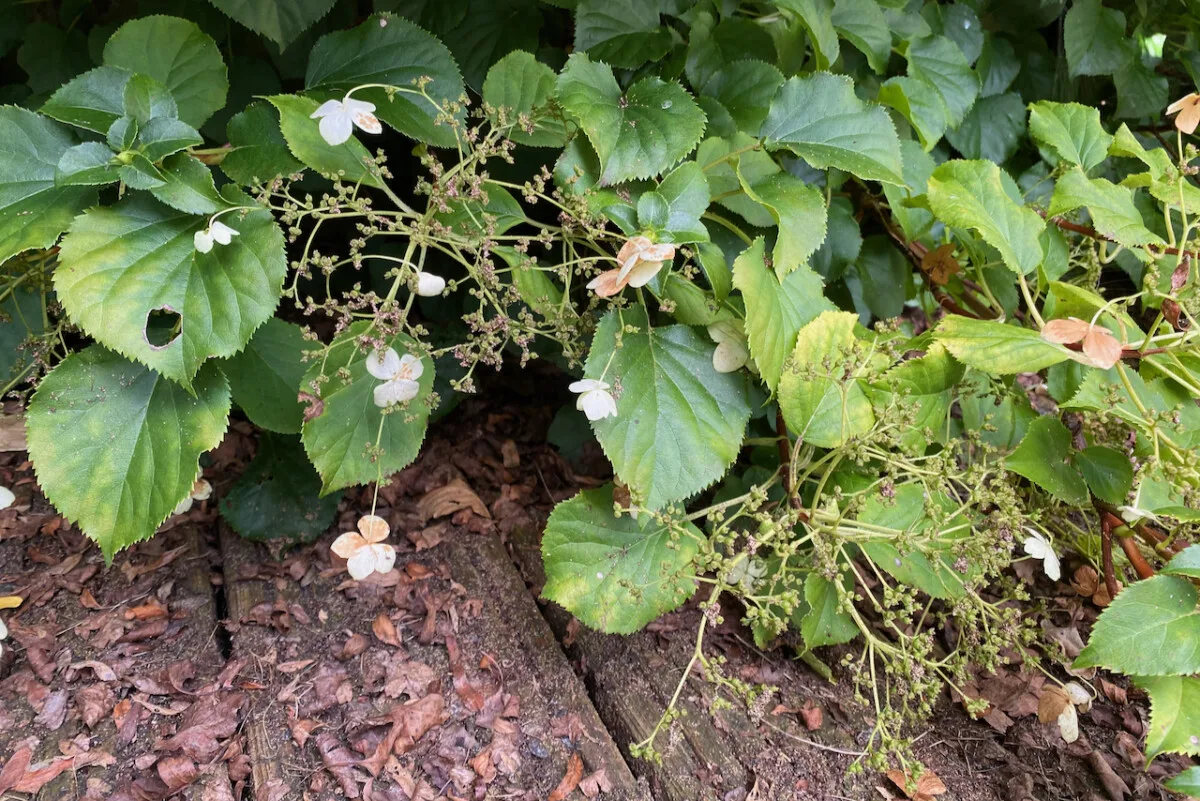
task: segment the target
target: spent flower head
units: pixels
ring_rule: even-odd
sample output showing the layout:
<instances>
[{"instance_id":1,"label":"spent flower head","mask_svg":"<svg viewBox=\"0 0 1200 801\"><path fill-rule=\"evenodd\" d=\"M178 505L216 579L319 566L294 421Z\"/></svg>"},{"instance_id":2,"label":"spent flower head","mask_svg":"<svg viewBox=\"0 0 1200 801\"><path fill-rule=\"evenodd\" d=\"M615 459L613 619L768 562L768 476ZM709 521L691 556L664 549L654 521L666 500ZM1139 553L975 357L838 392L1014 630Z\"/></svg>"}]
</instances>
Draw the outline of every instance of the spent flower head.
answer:
<instances>
[{"instance_id":1,"label":"spent flower head","mask_svg":"<svg viewBox=\"0 0 1200 801\"><path fill-rule=\"evenodd\" d=\"M352 578L362 581L374 573L386 574L392 570L396 559L396 553L392 546L383 542L388 537L390 530L388 523L382 518L373 514L364 516L357 523L358 532L344 532L330 545L333 553L347 560L347 569Z\"/></svg>"}]
</instances>

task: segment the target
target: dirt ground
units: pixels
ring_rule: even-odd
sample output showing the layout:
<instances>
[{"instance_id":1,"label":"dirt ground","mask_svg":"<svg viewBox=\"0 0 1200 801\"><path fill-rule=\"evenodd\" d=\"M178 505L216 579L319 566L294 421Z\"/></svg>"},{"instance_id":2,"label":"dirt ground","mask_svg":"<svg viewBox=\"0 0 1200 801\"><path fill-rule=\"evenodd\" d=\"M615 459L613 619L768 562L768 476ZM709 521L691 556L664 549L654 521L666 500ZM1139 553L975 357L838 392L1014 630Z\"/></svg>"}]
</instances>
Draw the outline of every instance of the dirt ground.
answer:
<instances>
[{"instance_id":1,"label":"dirt ground","mask_svg":"<svg viewBox=\"0 0 1200 801\"><path fill-rule=\"evenodd\" d=\"M682 694L689 714L671 730L662 766L629 758L627 744L655 722L691 653L700 612L690 604L632 637L610 637L583 630L560 609L534 600L542 582L535 542L553 503L603 479L603 461L585 453L571 465L545 439L553 411L544 398L493 395L488 406L472 400L432 431L420 459L381 491L380 512L392 526L398 569L366 582L352 582L327 546L370 507L366 492L347 493L336 526L316 543L285 551L239 540L205 503L170 521L164 534L118 555L112 567L42 499L23 453L0 454L0 483L15 489L19 502L0 514L0 594L24 597L22 608L2 613L10 631L0 661L0 798L233 801L504 799L865 799L906 798L902 789L879 773L849 774L871 726L848 681L826 682L783 647L757 650L731 605L705 647L727 659L728 674L776 688L760 703L712 713L713 687L694 674ZM913 732L916 756L945 784L944 800L1078 801L1170 798L1158 781L1180 769L1183 760L1162 758L1144 771L1141 750L1149 714L1144 697L1113 676L1089 676L1099 699L1081 719L1081 738L1070 746L1035 714L1044 678L1014 668L999 676L980 676L971 689L993 704L985 720L973 720L948 696L933 719ZM1037 588L1051 596L1053 635L1068 652L1095 617L1096 609L1066 583ZM254 451L253 433L236 425L205 471L220 498Z\"/></svg>"}]
</instances>

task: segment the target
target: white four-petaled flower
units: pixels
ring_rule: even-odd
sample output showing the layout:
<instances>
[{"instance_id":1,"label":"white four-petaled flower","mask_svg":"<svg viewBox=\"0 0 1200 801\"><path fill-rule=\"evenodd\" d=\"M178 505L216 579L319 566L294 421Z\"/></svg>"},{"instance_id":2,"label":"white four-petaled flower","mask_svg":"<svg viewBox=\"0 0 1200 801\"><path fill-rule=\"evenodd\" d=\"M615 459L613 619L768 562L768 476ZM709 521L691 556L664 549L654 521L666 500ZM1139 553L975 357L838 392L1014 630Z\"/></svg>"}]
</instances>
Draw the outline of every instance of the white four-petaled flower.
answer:
<instances>
[{"instance_id":1,"label":"white four-petaled flower","mask_svg":"<svg viewBox=\"0 0 1200 801\"><path fill-rule=\"evenodd\" d=\"M0 486L0 510L6 509L15 502L15 495L12 490L4 486Z\"/></svg>"},{"instance_id":2,"label":"white four-petaled flower","mask_svg":"<svg viewBox=\"0 0 1200 801\"><path fill-rule=\"evenodd\" d=\"M610 385L602 380L584 379L570 384L569 390L580 395L577 401L577 409L584 412L590 422L617 416L617 409L615 400L610 391Z\"/></svg>"},{"instance_id":3,"label":"white four-petaled flower","mask_svg":"<svg viewBox=\"0 0 1200 801\"><path fill-rule=\"evenodd\" d=\"M659 271L666 260L674 259L675 253L675 245L668 243L655 244L649 238L639 235L631 238L624 243L616 258L619 267L596 276L586 287L601 297L608 297L617 294L627 286L640 287L649 282Z\"/></svg>"},{"instance_id":4,"label":"white four-petaled flower","mask_svg":"<svg viewBox=\"0 0 1200 801\"><path fill-rule=\"evenodd\" d=\"M194 248L201 253L209 253L213 248L214 244L227 245L231 243L233 236L239 235L238 231L218 220L212 220L208 228L202 231L197 231L194 235Z\"/></svg>"},{"instance_id":5,"label":"white four-petaled flower","mask_svg":"<svg viewBox=\"0 0 1200 801\"><path fill-rule=\"evenodd\" d=\"M417 273L417 293L419 296L432 297L440 295L446 287L446 282L444 278L432 273L421 271Z\"/></svg>"},{"instance_id":6,"label":"white four-petaled flower","mask_svg":"<svg viewBox=\"0 0 1200 801\"><path fill-rule=\"evenodd\" d=\"M1023 546L1025 553L1034 558L1042 560L1044 573L1053 581L1058 581L1061 576L1061 568L1060 561L1051 544L1041 533L1030 527L1025 527L1030 536L1024 540Z\"/></svg>"},{"instance_id":7,"label":"white four-petaled flower","mask_svg":"<svg viewBox=\"0 0 1200 801\"><path fill-rule=\"evenodd\" d=\"M348 95L341 100L328 100L309 116L313 119L320 119L319 130L322 137L328 144L335 146L345 143L351 136L355 126L368 133L380 134L383 128L374 113L376 106L370 102L353 99Z\"/></svg>"},{"instance_id":8,"label":"white four-petaled flower","mask_svg":"<svg viewBox=\"0 0 1200 801\"><path fill-rule=\"evenodd\" d=\"M374 402L378 407L385 408L401 402L410 400L418 394L420 387L418 381L423 372L423 365L420 359L410 354L400 355L392 347L384 351L374 350L367 355L366 368L369 373L383 382L374 388Z\"/></svg>"},{"instance_id":9,"label":"white four-petaled flower","mask_svg":"<svg viewBox=\"0 0 1200 801\"><path fill-rule=\"evenodd\" d=\"M347 569L352 578L361 581L376 572L385 574L391 571L397 558L393 546L383 543L390 533L390 527L384 519L375 515L366 515L360 519L357 525L358 532L344 532L331 544L331 550L337 555L347 560Z\"/></svg>"}]
</instances>

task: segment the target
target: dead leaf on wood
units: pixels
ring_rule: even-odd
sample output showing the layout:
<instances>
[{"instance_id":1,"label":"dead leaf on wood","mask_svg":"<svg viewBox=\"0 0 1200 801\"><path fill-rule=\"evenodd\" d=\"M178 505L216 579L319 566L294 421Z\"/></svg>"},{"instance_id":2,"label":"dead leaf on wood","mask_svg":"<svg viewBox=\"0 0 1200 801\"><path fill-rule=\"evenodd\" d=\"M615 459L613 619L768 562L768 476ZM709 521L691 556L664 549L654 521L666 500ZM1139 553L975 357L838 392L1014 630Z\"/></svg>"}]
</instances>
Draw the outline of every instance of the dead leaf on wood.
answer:
<instances>
[{"instance_id":1,"label":"dead leaf on wood","mask_svg":"<svg viewBox=\"0 0 1200 801\"><path fill-rule=\"evenodd\" d=\"M469 509L479 516L490 519L491 515L486 506L470 487L461 479L455 479L448 484L429 492L418 501L417 508L423 521L450 515L463 509Z\"/></svg>"},{"instance_id":2,"label":"dead leaf on wood","mask_svg":"<svg viewBox=\"0 0 1200 801\"><path fill-rule=\"evenodd\" d=\"M73 671L78 671L84 669L91 669L95 675L97 679L103 682L112 682L117 680L117 676L111 667L102 662L92 660L74 663L69 667Z\"/></svg>"},{"instance_id":3,"label":"dead leaf on wood","mask_svg":"<svg viewBox=\"0 0 1200 801\"><path fill-rule=\"evenodd\" d=\"M236 692L222 695L211 695L202 698L191 706L181 721L176 735L156 744L156 750L168 752L179 751L184 755L203 763L211 762L225 747L219 741L232 736L238 729L238 713L247 698Z\"/></svg>"},{"instance_id":4,"label":"dead leaf on wood","mask_svg":"<svg viewBox=\"0 0 1200 801\"><path fill-rule=\"evenodd\" d=\"M345 642L336 658L342 661L346 661L362 654L368 646L369 642L365 635L356 632Z\"/></svg>"},{"instance_id":5,"label":"dead leaf on wood","mask_svg":"<svg viewBox=\"0 0 1200 801\"><path fill-rule=\"evenodd\" d=\"M947 787L934 772L926 769L917 780L911 793L908 787L910 776L906 771L890 770L886 772L887 777L912 801L933 801L934 797L947 793Z\"/></svg>"},{"instance_id":6,"label":"dead leaf on wood","mask_svg":"<svg viewBox=\"0 0 1200 801\"><path fill-rule=\"evenodd\" d=\"M565 775L549 797L547 801L564 801L579 785L583 775L583 763L579 753L573 752L570 757Z\"/></svg>"},{"instance_id":7,"label":"dead leaf on wood","mask_svg":"<svg viewBox=\"0 0 1200 801\"><path fill-rule=\"evenodd\" d=\"M115 705L115 697L111 688L102 684L96 684L81 688L76 692L74 697L75 703L86 726L91 729L109 715Z\"/></svg>"},{"instance_id":8,"label":"dead leaf on wood","mask_svg":"<svg viewBox=\"0 0 1200 801\"><path fill-rule=\"evenodd\" d=\"M392 754L401 755L411 750L419 739L430 730L440 725L447 719L442 696L438 694L431 694L423 698L406 704L397 704L393 706L387 717L374 722L381 724L390 723L392 727L387 736L380 742L373 755L359 763L374 776L378 776Z\"/></svg>"},{"instance_id":9,"label":"dead leaf on wood","mask_svg":"<svg viewBox=\"0 0 1200 801\"><path fill-rule=\"evenodd\" d=\"M51 731L55 731L62 726L65 720L67 709L67 694L65 690L57 690L48 696L42 709L35 719L35 723Z\"/></svg>"}]
</instances>

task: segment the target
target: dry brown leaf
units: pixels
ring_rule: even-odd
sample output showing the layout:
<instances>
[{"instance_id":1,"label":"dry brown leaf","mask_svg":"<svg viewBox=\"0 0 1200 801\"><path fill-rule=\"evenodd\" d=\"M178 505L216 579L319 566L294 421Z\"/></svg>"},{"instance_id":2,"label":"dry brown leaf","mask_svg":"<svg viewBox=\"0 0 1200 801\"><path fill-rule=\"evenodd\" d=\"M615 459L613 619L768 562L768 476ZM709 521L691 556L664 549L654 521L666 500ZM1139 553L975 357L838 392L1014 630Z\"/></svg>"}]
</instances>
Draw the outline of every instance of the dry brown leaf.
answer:
<instances>
[{"instance_id":1,"label":"dry brown leaf","mask_svg":"<svg viewBox=\"0 0 1200 801\"><path fill-rule=\"evenodd\" d=\"M887 777L912 801L932 801L935 796L947 793L947 787L933 771L926 769L916 781L915 789L910 793L908 788L909 776L908 771L890 770L886 772Z\"/></svg>"},{"instance_id":2,"label":"dry brown leaf","mask_svg":"<svg viewBox=\"0 0 1200 801\"><path fill-rule=\"evenodd\" d=\"M455 479L448 484L429 492L418 501L417 508L423 521L450 515L463 509L469 509L479 516L490 519L491 515L486 506L470 487L461 479Z\"/></svg>"},{"instance_id":3,"label":"dry brown leaf","mask_svg":"<svg viewBox=\"0 0 1200 801\"><path fill-rule=\"evenodd\" d=\"M372 624L372 630L376 638L381 642L387 645L399 648L403 647L396 628L394 624L385 612L380 612Z\"/></svg>"},{"instance_id":4,"label":"dry brown leaf","mask_svg":"<svg viewBox=\"0 0 1200 801\"><path fill-rule=\"evenodd\" d=\"M578 786L582 778L584 766L580 755L576 752L571 754L565 775L555 789L549 796L547 801L564 801Z\"/></svg>"},{"instance_id":5,"label":"dry brown leaf","mask_svg":"<svg viewBox=\"0 0 1200 801\"><path fill-rule=\"evenodd\" d=\"M519 466L521 461L520 454L515 442L510 439L506 439L501 446L501 453L504 467L511 470Z\"/></svg>"},{"instance_id":6,"label":"dry brown leaf","mask_svg":"<svg viewBox=\"0 0 1200 801\"><path fill-rule=\"evenodd\" d=\"M960 272L961 268L958 262L954 257L954 244L945 244L932 251L927 251L921 260L921 268L930 278L933 283L940 286L944 286L952 276Z\"/></svg>"},{"instance_id":7,"label":"dry brown leaf","mask_svg":"<svg viewBox=\"0 0 1200 801\"><path fill-rule=\"evenodd\" d=\"M99 750L87 752L76 756L56 758L43 763L31 764L32 754L31 749L23 748L13 755L0 773L0 796L12 790L19 793L36 794L48 783L63 773L69 771L76 771L92 765L107 766L114 764L115 760L110 754Z\"/></svg>"},{"instance_id":8,"label":"dry brown leaf","mask_svg":"<svg viewBox=\"0 0 1200 801\"><path fill-rule=\"evenodd\" d=\"M1046 685L1039 698L1038 713L1039 722L1050 723L1057 721L1067 706L1071 706L1071 701L1066 692L1056 685Z\"/></svg>"},{"instance_id":9,"label":"dry brown leaf","mask_svg":"<svg viewBox=\"0 0 1200 801\"><path fill-rule=\"evenodd\" d=\"M362 633L354 633L345 643L336 658L343 662L361 655L365 651L369 644L368 640Z\"/></svg>"}]
</instances>

